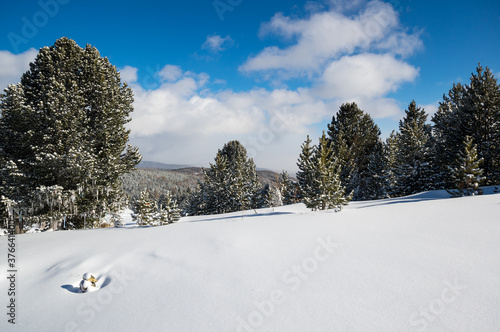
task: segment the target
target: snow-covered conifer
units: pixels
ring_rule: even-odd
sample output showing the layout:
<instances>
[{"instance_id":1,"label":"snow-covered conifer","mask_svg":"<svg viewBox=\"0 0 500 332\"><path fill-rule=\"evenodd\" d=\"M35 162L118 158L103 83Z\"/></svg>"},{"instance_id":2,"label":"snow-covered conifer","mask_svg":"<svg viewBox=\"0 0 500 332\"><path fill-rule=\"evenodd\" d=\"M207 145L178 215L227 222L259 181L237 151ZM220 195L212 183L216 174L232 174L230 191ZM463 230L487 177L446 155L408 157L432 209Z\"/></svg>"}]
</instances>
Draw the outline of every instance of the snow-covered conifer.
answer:
<instances>
[{"instance_id":1,"label":"snow-covered conifer","mask_svg":"<svg viewBox=\"0 0 500 332\"><path fill-rule=\"evenodd\" d=\"M279 176L278 183L278 187L280 191L283 205L287 205L292 204L299 202L299 191L298 184L290 179L289 175L286 171L282 171Z\"/></svg>"},{"instance_id":2,"label":"snow-covered conifer","mask_svg":"<svg viewBox=\"0 0 500 332\"><path fill-rule=\"evenodd\" d=\"M475 72L471 75L469 84L463 85L457 84L449 91L448 96L443 96L443 100L438 111L432 120L435 124L434 129L437 138L438 158L441 170L448 173L446 178L449 184L453 183L448 167L454 164L456 157L462 148L462 142L466 136L471 136L477 146L478 157L483 159L482 167L486 178L485 185L500 184L500 85L488 67L484 68L479 64Z\"/></svg>"},{"instance_id":3,"label":"snow-covered conifer","mask_svg":"<svg viewBox=\"0 0 500 332\"><path fill-rule=\"evenodd\" d=\"M135 206L135 213L136 221L138 225L154 225L155 221L155 216L157 212L157 207L154 201L150 197L149 193L146 189L141 192L140 198L136 201Z\"/></svg>"},{"instance_id":4,"label":"snow-covered conifer","mask_svg":"<svg viewBox=\"0 0 500 332\"><path fill-rule=\"evenodd\" d=\"M455 185L459 192L451 192L455 195L471 195L476 194L479 186L486 179L483 175L483 169L479 168L484 159L478 157L477 148L471 136L467 136L463 144L463 149L460 153L456 161L456 166L452 168L450 166L450 172Z\"/></svg>"},{"instance_id":5,"label":"snow-covered conifer","mask_svg":"<svg viewBox=\"0 0 500 332\"><path fill-rule=\"evenodd\" d=\"M24 202L37 187L61 186L66 191L78 191L77 202L79 212L89 214L93 211L100 216L119 207L123 198L120 175L133 169L141 158L137 149L127 144L130 132L125 126L133 109L132 90L121 80L118 70L92 46L80 47L72 39L60 38L53 46L41 48L30 68L22 77L19 84L9 86L0 98L0 149L6 159L14 161L22 177L19 189Z\"/></svg>"},{"instance_id":6,"label":"snow-covered conifer","mask_svg":"<svg viewBox=\"0 0 500 332\"><path fill-rule=\"evenodd\" d=\"M431 139L431 130L430 125L426 124L427 115L423 109L417 106L415 101L412 101L406 111L405 119L400 120L399 127L400 132L397 136L398 142L398 151L394 166L394 170L396 181L394 188L394 192L397 196L413 194L422 191L435 189L435 175L433 162L434 158L433 151L433 142Z\"/></svg>"},{"instance_id":7,"label":"snow-covered conifer","mask_svg":"<svg viewBox=\"0 0 500 332\"><path fill-rule=\"evenodd\" d=\"M353 200L363 200L371 197L368 193L367 187L371 174L368 174L368 170L369 158L378 143L380 134L380 130L373 120L370 115L365 113L354 103L346 103L342 105L336 115L332 117L332 121L328 126L328 134L333 148L333 152L338 161L341 168L341 172L340 176L342 183L346 186L346 190L353 193Z\"/></svg>"},{"instance_id":8,"label":"snow-covered conifer","mask_svg":"<svg viewBox=\"0 0 500 332\"><path fill-rule=\"evenodd\" d=\"M209 168L204 170L204 181L199 183L198 191L192 195L189 211L193 214L216 214L246 210L247 209L254 209L259 207L259 193L261 188L256 169L253 159L247 157L247 151L239 141L230 141L224 145L223 149L219 150L215 158L215 163L211 164Z\"/></svg>"},{"instance_id":9,"label":"snow-covered conifer","mask_svg":"<svg viewBox=\"0 0 500 332\"><path fill-rule=\"evenodd\" d=\"M340 180L340 164L335 156L331 145L323 132L322 136L319 140L319 145L312 150L309 146L309 138L303 146L303 151L300 156L298 165L302 172L299 179L303 196L303 200L306 206L314 210L334 209L338 211L352 199L352 193L346 196L346 191ZM307 155L310 150L314 151L313 155L308 158Z\"/></svg>"},{"instance_id":10,"label":"snow-covered conifer","mask_svg":"<svg viewBox=\"0 0 500 332\"><path fill-rule=\"evenodd\" d=\"M166 225L178 221L180 218L180 210L178 207L176 202L169 191L167 191L162 200L162 204L160 205L159 214L159 225Z\"/></svg>"}]
</instances>

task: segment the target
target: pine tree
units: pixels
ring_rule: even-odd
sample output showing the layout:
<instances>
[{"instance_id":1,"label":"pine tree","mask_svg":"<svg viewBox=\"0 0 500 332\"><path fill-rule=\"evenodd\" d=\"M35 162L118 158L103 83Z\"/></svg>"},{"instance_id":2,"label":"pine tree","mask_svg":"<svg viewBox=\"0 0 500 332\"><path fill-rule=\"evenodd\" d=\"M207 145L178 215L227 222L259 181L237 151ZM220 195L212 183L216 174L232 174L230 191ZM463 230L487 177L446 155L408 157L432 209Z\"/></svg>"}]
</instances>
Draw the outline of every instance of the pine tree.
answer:
<instances>
[{"instance_id":1,"label":"pine tree","mask_svg":"<svg viewBox=\"0 0 500 332\"><path fill-rule=\"evenodd\" d=\"M345 187L342 184L340 178L340 166L334 155L330 142L326 137L324 131L322 136L319 140L318 146L313 150L314 154L311 158L299 159L299 165L301 160L309 161L307 177L302 177L300 184L304 202L307 207L314 210L319 209L321 210L334 209L339 212L345 204L346 206L352 197L352 193L346 197ZM300 157L307 155L309 138L303 146L303 152Z\"/></svg>"},{"instance_id":2,"label":"pine tree","mask_svg":"<svg viewBox=\"0 0 500 332\"><path fill-rule=\"evenodd\" d=\"M353 200L361 200L369 198L366 193L370 176L367 172L369 162L369 158L378 143L380 134L380 130L373 120L370 115L366 114L353 102L343 104L328 126L328 134L333 145L334 154L339 160L341 168L341 181L346 185L347 191L353 192Z\"/></svg>"},{"instance_id":3,"label":"pine tree","mask_svg":"<svg viewBox=\"0 0 500 332\"><path fill-rule=\"evenodd\" d=\"M470 81L464 94L463 104L459 111L462 126L464 134L472 136L477 145L478 155L484 160L482 164L487 185L500 183L500 86L488 67L484 70L479 64L476 74L472 74Z\"/></svg>"},{"instance_id":4,"label":"pine tree","mask_svg":"<svg viewBox=\"0 0 500 332\"><path fill-rule=\"evenodd\" d=\"M312 195L313 195L313 184L315 176L314 154L315 150L314 146L310 146L312 142L308 134L306 141L302 144L301 148L301 152L297 164L299 170L297 173L297 178L299 185L300 198L304 199Z\"/></svg>"},{"instance_id":5,"label":"pine tree","mask_svg":"<svg viewBox=\"0 0 500 332\"><path fill-rule=\"evenodd\" d=\"M433 142L431 139L431 130L430 125L426 124L427 116L424 110L416 105L415 101L412 101L407 109L405 118L401 120L399 126L400 132L398 136L398 153L396 156L396 162L394 166L394 170L396 177L395 194L399 196L412 194L427 190L435 189L434 184L434 174L435 176L433 161Z\"/></svg>"},{"instance_id":6,"label":"pine tree","mask_svg":"<svg viewBox=\"0 0 500 332\"><path fill-rule=\"evenodd\" d=\"M209 169L204 169L204 181L199 183L197 192L192 196L189 211L193 214L218 214L245 210L259 208L259 194L261 188L256 169L253 159L248 159L246 149L237 141L230 141L224 145L223 149L219 150L215 158L215 163L211 164Z\"/></svg>"},{"instance_id":7,"label":"pine tree","mask_svg":"<svg viewBox=\"0 0 500 332\"><path fill-rule=\"evenodd\" d=\"M170 191L167 191L165 195L163 196L159 211L159 225L166 225L178 221L180 218L180 210L178 207L176 202L171 195Z\"/></svg>"},{"instance_id":8,"label":"pine tree","mask_svg":"<svg viewBox=\"0 0 500 332\"><path fill-rule=\"evenodd\" d=\"M62 186L66 192L78 191L79 213L89 213L93 211L101 215L106 211L116 210L123 200L119 175L132 170L141 158L137 149L127 144L130 132L125 126L133 109L132 90L122 81L116 68L94 48L89 45L81 49L74 41L63 37L55 42L54 46L42 48L19 84L9 86L0 99L0 149L6 159L14 161L19 171L23 176L19 186L20 200L26 202L32 192L39 186Z\"/></svg>"},{"instance_id":9,"label":"pine tree","mask_svg":"<svg viewBox=\"0 0 500 332\"><path fill-rule=\"evenodd\" d=\"M461 131L460 126L461 119L456 116L458 109L462 104L465 87L459 84L453 84L453 88L448 93L448 95L443 95L443 100L440 104L438 110L432 118L433 126L433 134L436 144L435 143L437 173L444 188L448 188L453 185L453 181L449 172L449 166L453 164L459 151L464 137Z\"/></svg>"},{"instance_id":10,"label":"pine tree","mask_svg":"<svg viewBox=\"0 0 500 332\"><path fill-rule=\"evenodd\" d=\"M471 136L477 145L478 156L484 159L483 166L486 185L500 183L500 86L488 67L484 70L480 64L470 78L470 83L464 86L458 84L453 86L447 96L443 96L443 100L438 111L432 120L437 139L438 161L441 169L444 173L448 185L453 183L448 166L452 165L462 146L462 142L466 136Z\"/></svg>"},{"instance_id":11,"label":"pine tree","mask_svg":"<svg viewBox=\"0 0 500 332\"><path fill-rule=\"evenodd\" d=\"M368 158L368 162L366 174L366 183L364 197L371 200L383 198L387 198L389 196L388 193L389 184L388 177L385 176L386 164L386 157L384 154L384 146L382 142L383 141L379 141Z\"/></svg>"},{"instance_id":12,"label":"pine tree","mask_svg":"<svg viewBox=\"0 0 500 332\"><path fill-rule=\"evenodd\" d=\"M283 205L281 193L277 187L266 184L261 190L259 194L259 207L262 208L268 208L281 206Z\"/></svg>"},{"instance_id":13,"label":"pine tree","mask_svg":"<svg viewBox=\"0 0 500 332\"><path fill-rule=\"evenodd\" d=\"M258 208L258 194L261 188L256 169L253 159L248 159L246 150L240 142L236 141L230 141L224 145L223 149L218 153L228 161L228 169L224 176L226 195L229 201L226 204L227 212L240 211Z\"/></svg>"},{"instance_id":14,"label":"pine tree","mask_svg":"<svg viewBox=\"0 0 500 332\"><path fill-rule=\"evenodd\" d=\"M450 166L450 172L455 185L459 192L454 194L454 196L461 195L471 195L476 194L479 186L487 178L483 176L483 169L480 168L480 164L484 161L478 157L477 148L473 141L472 137L467 136L463 144L463 149L460 153L456 161L456 167L452 168Z\"/></svg>"},{"instance_id":15,"label":"pine tree","mask_svg":"<svg viewBox=\"0 0 500 332\"><path fill-rule=\"evenodd\" d=\"M282 171L279 176L278 181L278 187L282 200L283 205L287 205L294 204L299 202L299 193L298 195L299 189L297 183L291 180L287 172L286 171Z\"/></svg>"},{"instance_id":16,"label":"pine tree","mask_svg":"<svg viewBox=\"0 0 500 332\"><path fill-rule=\"evenodd\" d=\"M389 197L397 196L396 179L396 175L395 170L397 161L397 157L399 154L399 133L392 131L390 135L386 140L384 144L383 151L385 162L385 166L383 172L383 181L386 185L386 192Z\"/></svg>"},{"instance_id":17,"label":"pine tree","mask_svg":"<svg viewBox=\"0 0 500 332\"><path fill-rule=\"evenodd\" d=\"M141 193L140 198L136 201L135 206L135 212L136 220L137 224L142 226L145 225L153 225L155 221L155 216L157 209L155 202L151 199L148 191L144 189Z\"/></svg>"}]
</instances>

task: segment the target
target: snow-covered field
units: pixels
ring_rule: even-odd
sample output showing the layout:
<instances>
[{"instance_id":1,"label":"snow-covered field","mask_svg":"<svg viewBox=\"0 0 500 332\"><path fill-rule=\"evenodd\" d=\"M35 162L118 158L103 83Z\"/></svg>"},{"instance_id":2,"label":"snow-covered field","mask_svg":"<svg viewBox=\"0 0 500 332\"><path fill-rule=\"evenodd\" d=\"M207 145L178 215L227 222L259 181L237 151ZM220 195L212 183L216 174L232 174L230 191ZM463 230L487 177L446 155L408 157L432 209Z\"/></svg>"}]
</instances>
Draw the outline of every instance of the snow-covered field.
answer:
<instances>
[{"instance_id":1,"label":"snow-covered field","mask_svg":"<svg viewBox=\"0 0 500 332\"><path fill-rule=\"evenodd\" d=\"M500 331L500 195L489 188L484 195L452 199L443 191L430 192L397 199L352 203L341 212L310 212L301 204L272 209L203 217L188 217L173 225L158 227L126 227L122 228L26 234L17 237L16 326L8 323L8 279L1 280L0 303L3 309L0 331L343 331ZM78 293L76 288L84 272L95 272L103 287L92 293ZM0 263L4 276L7 270L7 237L0 237L0 252L4 253Z\"/></svg>"}]
</instances>

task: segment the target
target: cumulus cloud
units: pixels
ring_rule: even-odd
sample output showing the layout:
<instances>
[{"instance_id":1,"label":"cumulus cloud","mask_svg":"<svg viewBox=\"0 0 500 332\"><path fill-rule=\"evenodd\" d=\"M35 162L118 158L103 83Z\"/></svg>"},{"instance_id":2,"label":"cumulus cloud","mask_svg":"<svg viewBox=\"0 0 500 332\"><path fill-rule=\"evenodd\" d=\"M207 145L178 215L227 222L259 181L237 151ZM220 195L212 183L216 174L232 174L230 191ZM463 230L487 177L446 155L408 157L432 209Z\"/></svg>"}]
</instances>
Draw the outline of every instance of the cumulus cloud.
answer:
<instances>
[{"instance_id":1,"label":"cumulus cloud","mask_svg":"<svg viewBox=\"0 0 500 332\"><path fill-rule=\"evenodd\" d=\"M8 51L0 50L0 93L10 84L15 84L19 82L22 75L25 72L29 69L29 63L34 61L35 58L38 53L38 51L32 48L20 54L14 54Z\"/></svg>"},{"instance_id":2,"label":"cumulus cloud","mask_svg":"<svg viewBox=\"0 0 500 332\"><path fill-rule=\"evenodd\" d=\"M164 82L157 89L147 90L136 84L131 85L134 91L135 111L131 126L134 136L150 136L166 132L181 134L188 132L195 135L230 134L248 134L253 133L266 123L270 118L278 114L292 118L289 122L299 123L303 126L310 125L320 120L325 115L326 111L307 89L300 89L296 91L282 89L270 90L257 88L249 91L241 92L236 92L229 90L222 90L214 92L205 88L205 83L209 80L208 75L183 72L181 78L174 82ZM286 129L293 131L298 127Z\"/></svg>"},{"instance_id":3,"label":"cumulus cloud","mask_svg":"<svg viewBox=\"0 0 500 332\"><path fill-rule=\"evenodd\" d=\"M321 77L319 88L322 97L329 98L351 98L355 97L372 98L384 96L391 92L395 92L402 83L414 81L418 74L418 69L388 54L375 54L367 53L349 56L345 56L328 64Z\"/></svg>"},{"instance_id":4,"label":"cumulus cloud","mask_svg":"<svg viewBox=\"0 0 500 332\"><path fill-rule=\"evenodd\" d=\"M279 170L288 164L293 170L301 143L314 125L332 113L338 106L322 100L313 95L309 89L279 89L269 90L258 87L248 91L236 92L228 89L213 91L207 88L207 83L211 81L207 74L201 73L184 72L179 68L181 75L176 81L163 81L157 89L145 89L137 83L131 85L134 92L134 110L129 127L132 131L132 142L138 145L147 159L174 163L205 164L212 160L218 149L229 140L238 139L244 144L258 165Z\"/></svg>"},{"instance_id":5,"label":"cumulus cloud","mask_svg":"<svg viewBox=\"0 0 500 332\"><path fill-rule=\"evenodd\" d=\"M209 35L206 40L202 45L202 49L205 49L211 51L209 52L217 53L225 50L233 46L234 41L232 39L229 35L223 38L219 35Z\"/></svg>"},{"instance_id":6,"label":"cumulus cloud","mask_svg":"<svg viewBox=\"0 0 500 332\"><path fill-rule=\"evenodd\" d=\"M400 24L398 14L390 4L377 1L370 1L359 14L352 16L347 16L335 10L316 12L305 18L298 19L285 16L279 12L270 21L262 25L260 32L261 37L272 34L282 37L286 41L293 41L290 46L281 48L276 46L266 47L256 55L249 58L239 69L244 72L284 71L289 75L302 75L306 73L320 73L325 63L342 56L365 52L381 51L400 56L412 54L418 48L422 46L418 32L409 35Z\"/></svg>"}]
</instances>

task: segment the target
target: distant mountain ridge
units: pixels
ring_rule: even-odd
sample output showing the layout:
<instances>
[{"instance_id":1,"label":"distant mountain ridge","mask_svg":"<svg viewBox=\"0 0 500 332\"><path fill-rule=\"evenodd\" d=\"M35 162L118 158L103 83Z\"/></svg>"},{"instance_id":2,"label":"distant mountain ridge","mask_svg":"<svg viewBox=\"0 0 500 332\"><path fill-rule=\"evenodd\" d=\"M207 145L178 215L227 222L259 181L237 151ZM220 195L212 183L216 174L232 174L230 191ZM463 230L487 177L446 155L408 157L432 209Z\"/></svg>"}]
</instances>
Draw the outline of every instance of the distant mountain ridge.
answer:
<instances>
[{"instance_id":1,"label":"distant mountain ridge","mask_svg":"<svg viewBox=\"0 0 500 332\"><path fill-rule=\"evenodd\" d=\"M168 164L159 162L151 161L141 161L137 166L137 168L146 169L153 169L174 170L178 170L188 168L196 169L200 169L203 167L201 166L182 164ZM276 173L276 172L265 168L261 168L257 167L257 171L270 172Z\"/></svg>"},{"instance_id":2,"label":"distant mountain ridge","mask_svg":"<svg viewBox=\"0 0 500 332\"><path fill-rule=\"evenodd\" d=\"M146 168L158 169L173 170L192 167L195 167L191 165L175 164L167 164L159 162L149 161L141 161L137 167L139 168L148 169Z\"/></svg>"}]
</instances>

